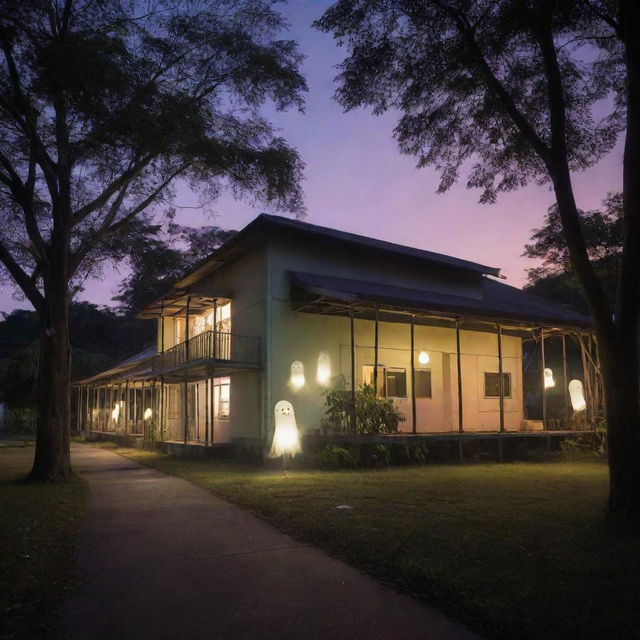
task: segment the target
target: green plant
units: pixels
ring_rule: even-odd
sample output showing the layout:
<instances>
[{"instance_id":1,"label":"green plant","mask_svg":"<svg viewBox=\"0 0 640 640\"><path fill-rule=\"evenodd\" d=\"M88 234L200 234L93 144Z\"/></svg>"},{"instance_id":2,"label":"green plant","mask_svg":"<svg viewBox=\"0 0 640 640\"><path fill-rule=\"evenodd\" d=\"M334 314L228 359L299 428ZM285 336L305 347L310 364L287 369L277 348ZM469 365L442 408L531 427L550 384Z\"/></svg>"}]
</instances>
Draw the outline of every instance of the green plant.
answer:
<instances>
[{"instance_id":1,"label":"green plant","mask_svg":"<svg viewBox=\"0 0 640 640\"><path fill-rule=\"evenodd\" d=\"M398 425L406 419L390 399L377 396L372 385L363 384L355 393L355 411L356 417L355 434L371 434L394 433L398 431ZM325 392L325 418L321 421L321 426L324 433L353 433L351 422L351 414L353 406L352 392L347 387L346 381L342 375L333 389Z\"/></svg>"},{"instance_id":2,"label":"green plant","mask_svg":"<svg viewBox=\"0 0 640 640\"><path fill-rule=\"evenodd\" d=\"M314 456L314 465L319 468L327 470L350 469L354 469L357 465L354 457L348 449L333 445L327 445L324 449Z\"/></svg>"},{"instance_id":3,"label":"green plant","mask_svg":"<svg viewBox=\"0 0 640 640\"><path fill-rule=\"evenodd\" d=\"M7 423L9 427L9 431L20 434L29 434L34 435L36 426L37 414L36 409L29 407L18 407L7 410Z\"/></svg>"}]
</instances>

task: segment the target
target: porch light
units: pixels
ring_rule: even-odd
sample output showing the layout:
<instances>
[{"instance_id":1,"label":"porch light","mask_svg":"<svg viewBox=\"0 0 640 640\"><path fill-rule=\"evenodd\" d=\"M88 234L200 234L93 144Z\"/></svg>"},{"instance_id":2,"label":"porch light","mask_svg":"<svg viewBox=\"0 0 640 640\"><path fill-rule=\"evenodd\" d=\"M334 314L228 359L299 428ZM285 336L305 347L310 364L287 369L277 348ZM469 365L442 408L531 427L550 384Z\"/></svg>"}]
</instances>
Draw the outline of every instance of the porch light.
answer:
<instances>
[{"instance_id":1,"label":"porch light","mask_svg":"<svg viewBox=\"0 0 640 640\"><path fill-rule=\"evenodd\" d=\"M293 456L297 453L301 452L295 415L293 407L291 403L282 399L274 406L275 426L274 436L271 448L268 454L269 457L275 458L288 453Z\"/></svg>"},{"instance_id":2,"label":"porch light","mask_svg":"<svg viewBox=\"0 0 640 640\"><path fill-rule=\"evenodd\" d=\"M544 368L544 387L545 389L555 387L555 381L553 377L553 373L552 369L548 368Z\"/></svg>"},{"instance_id":3,"label":"porch light","mask_svg":"<svg viewBox=\"0 0 640 640\"><path fill-rule=\"evenodd\" d=\"M418 356L418 361L421 365L425 365L429 363L430 361L430 357L427 351L425 350L421 350Z\"/></svg>"},{"instance_id":4,"label":"porch light","mask_svg":"<svg viewBox=\"0 0 640 640\"><path fill-rule=\"evenodd\" d=\"M143 419L146 420L150 420L152 417L153 413L151 408L146 408L145 412L144 410Z\"/></svg>"},{"instance_id":5,"label":"porch light","mask_svg":"<svg viewBox=\"0 0 640 640\"><path fill-rule=\"evenodd\" d=\"M292 362L291 367L290 384L292 388L296 390L302 388L305 384L304 366L301 361L296 360Z\"/></svg>"},{"instance_id":6,"label":"porch light","mask_svg":"<svg viewBox=\"0 0 640 640\"><path fill-rule=\"evenodd\" d=\"M571 380L568 386L572 407L575 412L580 412L586 410L586 402L584 397L582 381L575 379Z\"/></svg>"},{"instance_id":7,"label":"porch light","mask_svg":"<svg viewBox=\"0 0 640 640\"><path fill-rule=\"evenodd\" d=\"M318 356L317 367L317 372L316 379L318 384L322 386L326 386L329 384L331 377L331 364L330 355L325 351L321 351Z\"/></svg>"}]
</instances>

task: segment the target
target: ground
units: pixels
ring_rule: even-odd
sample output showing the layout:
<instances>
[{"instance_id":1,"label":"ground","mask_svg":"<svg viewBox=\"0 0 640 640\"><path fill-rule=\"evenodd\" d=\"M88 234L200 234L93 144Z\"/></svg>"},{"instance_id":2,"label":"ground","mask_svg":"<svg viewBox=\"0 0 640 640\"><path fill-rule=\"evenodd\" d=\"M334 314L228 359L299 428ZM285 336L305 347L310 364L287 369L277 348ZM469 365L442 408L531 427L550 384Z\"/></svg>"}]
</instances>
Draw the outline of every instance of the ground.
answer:
<instances>
[{"instance_id":1,"label":"ground","mask_svg":"<svg viewBox=\"0 0 640 640\"><path fill-rule=\"evenodd\" d=\"M84 481L76 477L64 484L26 484L21 482L30 470L34 453L33 446L18 446L13 441L9 447L4 442L0 448L0 636L4 640L23 640L44 637L54 623L59 607L74 587L73 556L80 520L86 503L87 487Z\"/></svg>"},{"instance_id":2,"label":"ground","mask_svg":"<svg viewBox=\"0 0 640 640\"><path fill-rule=\"evenodd\" d=\"M640 638L640 546L638 536L606 525L603 517L607 488L607 467L601 462L490 464L435 466L374 471L330 472L290 471L286 478L280 471L241 467L233 463L191 461L138 450L117 450L136 461L182 477L260 515L291 535L323 548L382 581L440 607L485 636L495 638ZM335 508L343 503L354 507L346 513Z\"/></svg>"}]
</instances>

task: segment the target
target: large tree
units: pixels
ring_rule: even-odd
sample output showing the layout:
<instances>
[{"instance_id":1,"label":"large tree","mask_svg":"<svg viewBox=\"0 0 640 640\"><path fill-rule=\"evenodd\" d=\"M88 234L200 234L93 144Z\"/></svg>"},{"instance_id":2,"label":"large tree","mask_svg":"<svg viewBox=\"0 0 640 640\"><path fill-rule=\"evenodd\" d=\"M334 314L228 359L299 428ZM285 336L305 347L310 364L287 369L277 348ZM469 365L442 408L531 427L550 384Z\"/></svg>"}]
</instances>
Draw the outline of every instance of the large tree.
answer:
<instances>
[{"instance_id":1,"label":"large tree","mask_svg":"<svg viewBox=\"0 0 640 640\"><path fill-rule=\"evenodd\" d=\"M257 112L266 100L279 109L301 106L305 83L298 70L300 56L293 41L280 39L285 22L272 6L272 0L142 0L0 0L0 262L40 316L41 330L39 369L39 419L32 479L61 479L69 473L70 353L68 330L69 291L107 258L121 259L150 224L149 207L171 199L172 186L179 177L209 198L226 186L285 211L301 210L300 180L302 167L299 157Z\"/></svg>"},{"instance_id":2,"label":"large tree","mask_svg":"<svg viewBox=\"0 0 640 640\"><path fill-rule=\"evenodd\" d=\"M633 518L640 517L640 387L638 345L640 312L640 46L640 3L636 0L338 0L316 24L348 46L350 52L340 68L338 98L347 109L370 105L377 114L393 108L401 113L395 133L403 152L419 157L419 166L432 165L441 172L440 191L448 189L463 171L468 172L467 186L482 189L481 202L493 202L499 193L516 189L532 181L551 184L571 262L589 305L599 343L606 398L610 473L609 510ZM615 306L611 306L590 260L574 194L572 174L594 164L612 148L621 133L624 137L624 164L621 174L623 243Z\"/></svg>"}]
</instances>

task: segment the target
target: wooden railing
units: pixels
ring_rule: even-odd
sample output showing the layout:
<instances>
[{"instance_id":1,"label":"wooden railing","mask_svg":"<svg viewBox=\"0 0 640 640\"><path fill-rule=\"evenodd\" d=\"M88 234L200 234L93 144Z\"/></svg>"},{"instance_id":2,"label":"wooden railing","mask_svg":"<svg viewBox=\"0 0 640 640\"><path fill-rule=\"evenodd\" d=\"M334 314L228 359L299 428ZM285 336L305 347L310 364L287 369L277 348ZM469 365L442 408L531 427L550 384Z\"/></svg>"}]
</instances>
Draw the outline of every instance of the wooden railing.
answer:
<instances>
[{"instance_id":1,"label":"wooden railing","mask_svg":"<svg viewBox=\"0 0 640 640\"><path fill-rule=\"evenodd\" d=\"M152 371L159 371L173 368L192 361L212 359L247 364L261 364L261 351L260 338L253 336L243 336L230 333L214 331L206 331L195 336L187 341L180 343L158 355L152 358Z\"/></svg>"}]
</instances>

